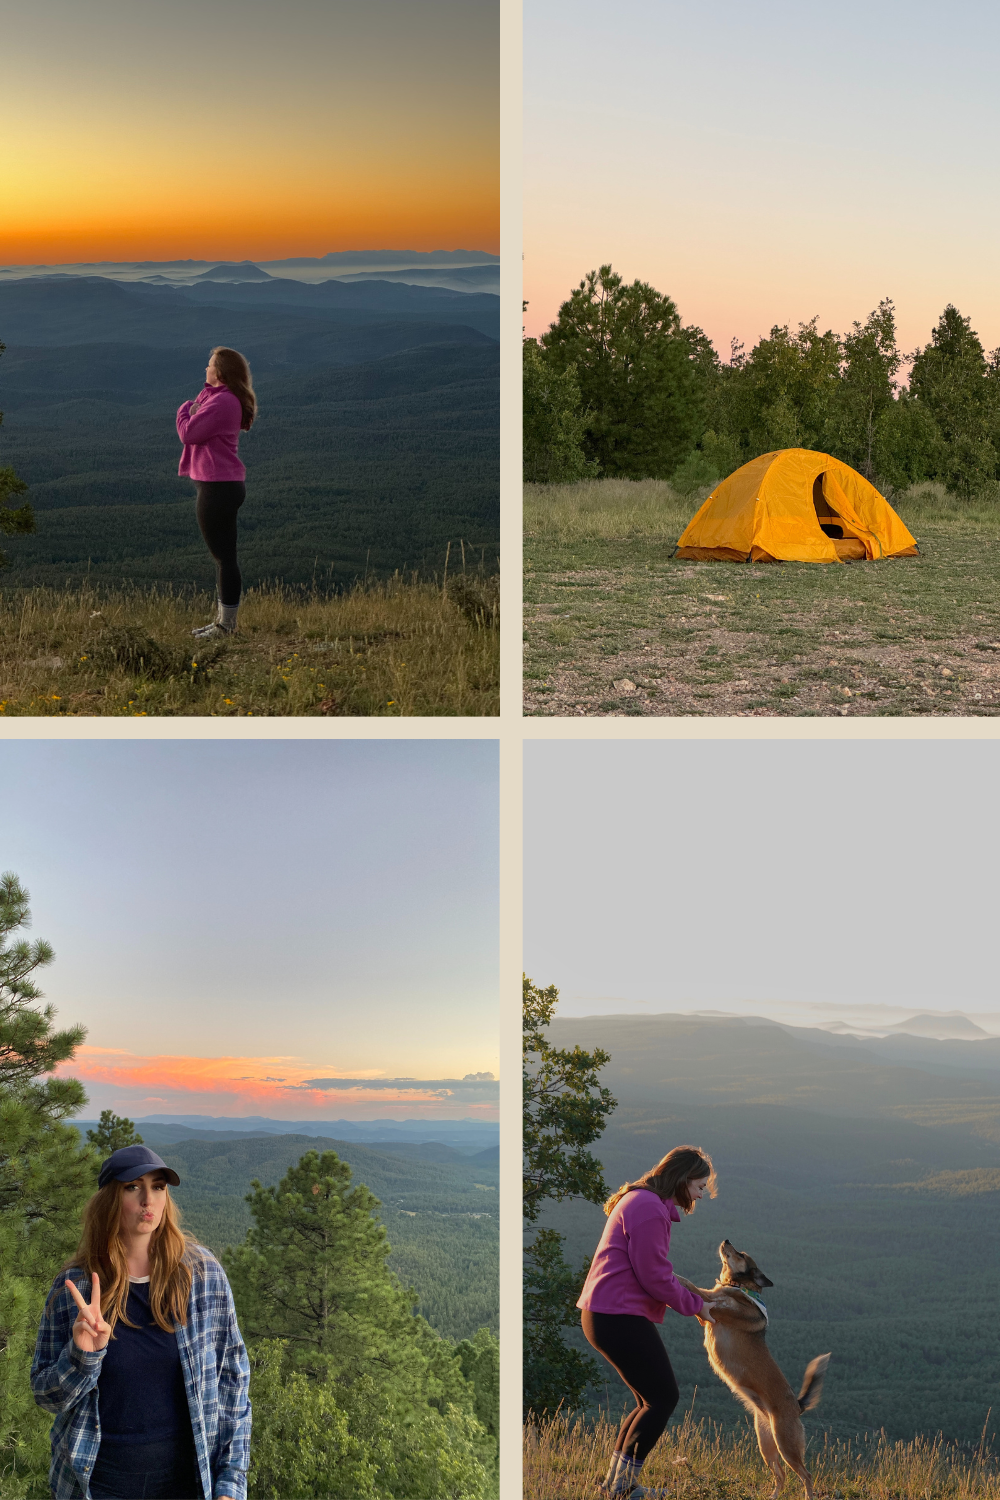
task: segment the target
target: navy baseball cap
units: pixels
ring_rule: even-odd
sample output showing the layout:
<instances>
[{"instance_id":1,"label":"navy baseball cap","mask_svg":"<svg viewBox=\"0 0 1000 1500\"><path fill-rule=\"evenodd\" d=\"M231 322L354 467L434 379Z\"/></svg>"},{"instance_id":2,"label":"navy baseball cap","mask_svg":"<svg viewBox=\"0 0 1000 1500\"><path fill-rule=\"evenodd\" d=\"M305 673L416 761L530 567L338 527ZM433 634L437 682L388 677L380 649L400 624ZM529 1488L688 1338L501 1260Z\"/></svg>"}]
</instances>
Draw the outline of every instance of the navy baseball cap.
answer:
<instances>
[{"instance_id":1,"label":"navy baseball cap","mask_svg":"<svg viewBox=\"0 0 1000 1500\"><path fill-rule=\"evenodd\" d=\"M170 1184L176 1187L180 1185L179 1175L166 1165L158 1155L145 1145L133 1145L116 1150L101 1166L98 1181L99 1189L113 1181L128 1183L150 1172L161 1171Z\"/></svg>"}]
</instances>

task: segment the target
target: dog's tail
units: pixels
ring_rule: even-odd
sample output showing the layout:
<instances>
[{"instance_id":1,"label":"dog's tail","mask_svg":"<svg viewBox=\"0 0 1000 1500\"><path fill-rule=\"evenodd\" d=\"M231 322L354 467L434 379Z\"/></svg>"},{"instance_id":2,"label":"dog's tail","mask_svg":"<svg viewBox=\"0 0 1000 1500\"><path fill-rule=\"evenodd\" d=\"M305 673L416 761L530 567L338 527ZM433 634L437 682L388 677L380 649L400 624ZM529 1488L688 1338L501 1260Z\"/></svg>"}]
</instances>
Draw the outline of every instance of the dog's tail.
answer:
<instances>
[{"instance_id":1,"label":"dog's tail","mask_svg":"<svg viewBox=\"0 0 1000 1500\"><path fill-rule=\"evenodd\" d=\"M805 1373L803 1385L798 1398L799 1413L816 1408L821 1398L824 1375L832 1355L828 1353L816 1357L809 1364Z\"/></svg>"}]
</instances>

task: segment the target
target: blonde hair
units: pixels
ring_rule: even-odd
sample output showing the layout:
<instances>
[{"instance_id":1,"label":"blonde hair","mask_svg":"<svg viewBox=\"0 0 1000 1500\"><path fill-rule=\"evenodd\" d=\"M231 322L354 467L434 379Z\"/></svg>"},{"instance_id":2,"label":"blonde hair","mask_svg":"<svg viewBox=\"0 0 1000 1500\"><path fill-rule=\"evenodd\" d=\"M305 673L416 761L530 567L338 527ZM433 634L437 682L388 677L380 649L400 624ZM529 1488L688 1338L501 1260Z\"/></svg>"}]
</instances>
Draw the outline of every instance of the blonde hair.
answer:
<instances>
[{"instance_id":1,"label":"blonde hair","mask_svg":"<svg viewBox=\"0 0 1000 1500\"><path fill-rule=\"evenodd\" d=\"M237 351L224 346L217 346L210 351L210 361L214 360L218 375L227 388L239 399L242 409L241 430L250 430L257 415L257 401L252 382L250 367L244 356Z\"/></svg>"},{"instance_id":2,"label":"blonde hair","mask_svg":"<svg viewBox=\"0 0 1000 1500\"><path fill-rule=\"evenodd\" d=\"M630 1192L638 1190L651 1190L663 1199L672 1198L685 1214L694 1211L695 1201L691 1197L687 1183L707 1178L706 1190L711 1198L716 1196L716 1175L710 1156L699 1148L684 1145L672 1149L659 1163L634 1182L626 1182L603 1205L605 1214L609 1216L621 1199Z\"/></svg>"},{"instance_id":3,"label":"blonde hair","mask_svg":"<svg viewBox=\"0 0 1000 1500\"><path fill-rule=\"evenodd\" d=\"M112 1330L119 1319L129 1327L134 1327L125 1314L130 1282L126 1252L121 1235L121 1210L125 1184L115 1181L98 1190L85 1205L83 1230L75 1256L63 1269L81 1268L90 1279L97 1272L101 1282L101 1311ZM150 1309L157 1326L171 1334L178 1325L186 1325L188 1303L192 1282L191 1264L201 1258L200 1246L180 1228L179 1212L164 1183L165 1201L160 1223L152 1233L149 1246L150 1272L149 1290Z\"/></svg>"}]
</instances>

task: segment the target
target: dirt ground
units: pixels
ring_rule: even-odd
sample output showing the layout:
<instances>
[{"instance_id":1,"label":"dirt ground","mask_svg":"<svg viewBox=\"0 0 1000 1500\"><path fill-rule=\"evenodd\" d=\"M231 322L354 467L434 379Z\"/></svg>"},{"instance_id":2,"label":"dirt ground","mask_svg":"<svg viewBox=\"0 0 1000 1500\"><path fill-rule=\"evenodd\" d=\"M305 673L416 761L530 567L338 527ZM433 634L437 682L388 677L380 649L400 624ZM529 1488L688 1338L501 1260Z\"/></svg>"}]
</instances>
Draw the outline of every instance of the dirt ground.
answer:
<instances>
[{"instance_id":1,"label":"dirt ground","mask_svg":"<svg viewBox=\"0 0 1000 1500\"><path fill-rule=\"evenodd\" d=\"M535 548L525 589L525 714L550 716L990 716L1000 713L1000 548L946 533L928 539L920 558L831 568L678 562L667 550L640 543Z\"/></svg>"}]
</instances>

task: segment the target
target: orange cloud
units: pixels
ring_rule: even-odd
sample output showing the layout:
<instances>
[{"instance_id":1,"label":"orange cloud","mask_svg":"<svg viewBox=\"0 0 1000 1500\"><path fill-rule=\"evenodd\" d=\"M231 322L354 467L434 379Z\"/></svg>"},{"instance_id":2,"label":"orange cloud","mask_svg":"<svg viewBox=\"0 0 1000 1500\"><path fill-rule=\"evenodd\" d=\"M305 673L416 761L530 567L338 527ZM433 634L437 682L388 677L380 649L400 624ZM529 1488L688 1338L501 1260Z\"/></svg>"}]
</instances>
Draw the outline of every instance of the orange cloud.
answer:
<instances>
[{"instance_id":1,"label":"orange cloud","mask_svg":"<svg viewBox=\"0 0 1000 1500\"><path fill-rule=\"evenodd\" d=\"M409 1113L496 1118L496 1103L452 1098L454 1091L440 1081L385 1079L382 1070L341 1070L333 1066L285 1056L248 1057L142 1056L118 1049L83 1046L57 1072L80 1079L88 1088L92 1106L173 1109L177 1112L210 1112L224 1115L271 1114L281 1118L329 1118L332 1113L368 1117L404 1106ZM336 1080L336 1089L331 1092L330 1079Z\"/></svg>"}]
</instances>

